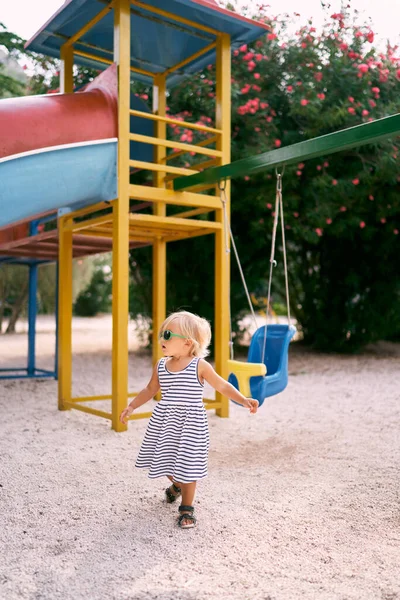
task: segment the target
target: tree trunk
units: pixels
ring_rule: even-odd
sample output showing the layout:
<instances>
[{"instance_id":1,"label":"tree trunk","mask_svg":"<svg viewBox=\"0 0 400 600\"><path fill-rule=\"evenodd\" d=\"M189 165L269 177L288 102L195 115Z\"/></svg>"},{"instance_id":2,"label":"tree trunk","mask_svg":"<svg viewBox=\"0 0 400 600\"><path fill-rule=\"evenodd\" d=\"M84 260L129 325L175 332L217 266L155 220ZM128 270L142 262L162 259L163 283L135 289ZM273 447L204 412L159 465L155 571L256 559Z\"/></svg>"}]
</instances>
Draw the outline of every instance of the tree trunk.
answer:
<instances>
[{"instance_id":1,"label":"tree trunk","mask_svg":"<svg viewBox=\"0 0 400 600\"><path fill-rule=\"evenodd\" d=\"M7 334L15 333L15 328L17 321L20 316L28 295L28 282L26 282L23 287L20 294L12 308L12 312L10 318L7 328L5 332Z\"/></svg>"}]
</instances>

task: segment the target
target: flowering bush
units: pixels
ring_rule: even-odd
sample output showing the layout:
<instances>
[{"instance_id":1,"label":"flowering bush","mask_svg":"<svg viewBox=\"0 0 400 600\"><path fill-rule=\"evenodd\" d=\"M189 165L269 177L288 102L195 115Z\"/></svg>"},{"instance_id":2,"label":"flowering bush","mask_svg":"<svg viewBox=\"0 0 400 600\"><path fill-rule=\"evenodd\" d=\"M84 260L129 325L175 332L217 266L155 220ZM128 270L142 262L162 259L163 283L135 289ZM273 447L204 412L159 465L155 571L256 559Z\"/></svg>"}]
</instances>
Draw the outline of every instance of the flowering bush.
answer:
<instances>
[{"instance_id":1,"label":"flowering bush","mask_svg":"<svg viewBox=\"0 0 400 600\"><path fill-rule=\"evenodd\" d=\"M399 142L398 138L312 160L286 168L283 179L285 217L292 311L303 329L305 340L324 350L353 351L376 339L400 336L399 232L400 194ZM270 27L269 33L251 45L243 45L232 53L232 161L373 120L399 112L400 61L396 49L388 46L384 53L373 46L374 34L370 27L358 24L349 12L330 14L320 32L309 22L292 35L288 34L288 19L269 18L262 10L260 16ZM250 290L264 296L268 274L276 175L266 170L263 174L232 181L232 225ZM203 286L212 276L213 249L205 238L173 244L169 252L169 270L172 284L169 289L170 309L183 304L212 318L213 286ZM170 114L194 121L210 122L215 100L215 67L210 65L201 75L172 90L168 101ZM232 267L232 309L236 320L248 309L237 269ZM280 302L283 295L282 263L278 249L278 266L273 284L274 300ZM177 127L171 133L184 142L202 139L199 134ZM187 154L180 163L188 166L194 158ZM189 252L191 261L181 261Z\"/></svg>"}]
</instances>

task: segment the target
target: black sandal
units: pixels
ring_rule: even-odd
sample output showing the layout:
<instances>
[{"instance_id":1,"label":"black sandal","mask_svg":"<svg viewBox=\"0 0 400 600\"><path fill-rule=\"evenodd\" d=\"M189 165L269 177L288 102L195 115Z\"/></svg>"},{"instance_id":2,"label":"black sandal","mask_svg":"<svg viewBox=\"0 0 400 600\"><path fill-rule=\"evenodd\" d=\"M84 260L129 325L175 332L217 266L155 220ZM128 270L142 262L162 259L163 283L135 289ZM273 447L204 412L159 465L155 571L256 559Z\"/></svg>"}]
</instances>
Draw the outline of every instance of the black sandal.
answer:
<instances>
[{"instance_id":1,"label":"black sandal","mask_svg":"<svg viewBox=\"0 0 400 600\"><path fill-rule=\"evenodd\" d=\"M194 528L196 526L197 520L193 513L195 507L187 505L180 505L178 510L182 513L178 518L177 522L178 526L182 529ZM183 520L189 521L189 523L183 524Z\"/></svg>"},{"instance_id":2,"label":"black sandal","mask_svg":"<svg viewBox=\"0 0 400 600\"><path fill-rule=\"evenodd\" d=\"M177 498L181 495L181 488L177 487L173 482L172 485L165 490L166 499L167 503L171 503L175 502ZM175 494L171 491L171 487L176 492Z\"/></svg>"}]
</instances>

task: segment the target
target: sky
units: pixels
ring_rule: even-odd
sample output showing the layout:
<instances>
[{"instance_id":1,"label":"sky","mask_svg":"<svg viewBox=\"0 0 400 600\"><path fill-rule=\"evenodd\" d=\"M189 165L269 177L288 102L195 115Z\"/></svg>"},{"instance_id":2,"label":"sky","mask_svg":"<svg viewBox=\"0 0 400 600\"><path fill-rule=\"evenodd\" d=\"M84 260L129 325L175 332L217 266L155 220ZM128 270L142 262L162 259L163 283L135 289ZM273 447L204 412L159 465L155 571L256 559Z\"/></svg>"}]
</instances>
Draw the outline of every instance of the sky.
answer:
<instances>
[{"instance_id":1,"label":"sky","mask_svg":"<svg viewBox=\"0 0 400 600\"><path fill-rule=\"evenodd\" d=\"M7 28L25 39L29 39L52 15L63 4L63 0L12 0L7 2L2 0L0 8L0 20ZM378 43L388 38L392 44L396 43L400 44L400 0L351 0L352 6L368 18L372 18L372 27L377 36ZM238 0L236 5L241 6L262 3L270 5L272 15L299 12L305 21L312 16L316 25L323 23L323 13L320 0L274 0ZM341 0L330 0L330 13L340 12Z\"/></svg>"}]
</instances>

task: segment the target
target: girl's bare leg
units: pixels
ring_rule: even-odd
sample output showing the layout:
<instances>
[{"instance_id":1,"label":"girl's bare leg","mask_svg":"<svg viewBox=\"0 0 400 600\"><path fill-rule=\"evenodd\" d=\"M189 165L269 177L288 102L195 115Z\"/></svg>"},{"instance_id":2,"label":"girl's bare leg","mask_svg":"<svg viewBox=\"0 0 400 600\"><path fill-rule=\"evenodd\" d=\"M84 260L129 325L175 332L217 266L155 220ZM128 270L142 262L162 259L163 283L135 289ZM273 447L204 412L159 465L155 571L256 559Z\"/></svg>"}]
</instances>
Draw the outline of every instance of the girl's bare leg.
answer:
<instances>
[{"instance_id":1,"label":"girl's bare leg","mask_svg":"<svg viewBox=\"0 0 400 600\"><path fill-rule=\"evenodd\" d=\"M187 483L183 483L173 482L182 489L182 498L181 505L189 506L193 506L196 488L196 482ZM189 520L185 520L185 518L182 522L183 525L189 524L192 522Z\"/></svg>"},{"instance_id":2,"label":"girl's bare leg","mask_svg":"<svg viewBox=\"0 0 400 600\"><path fill-rule=\"evenodd\" d=\"M174 481L173 477L168 475L167 478L177 487L181 487L181 485L175 481ZM176 492L176 491L171 485L170 488L169 488L172 495L177 496L180 494Z\"/></svg>"}]
</instances>

